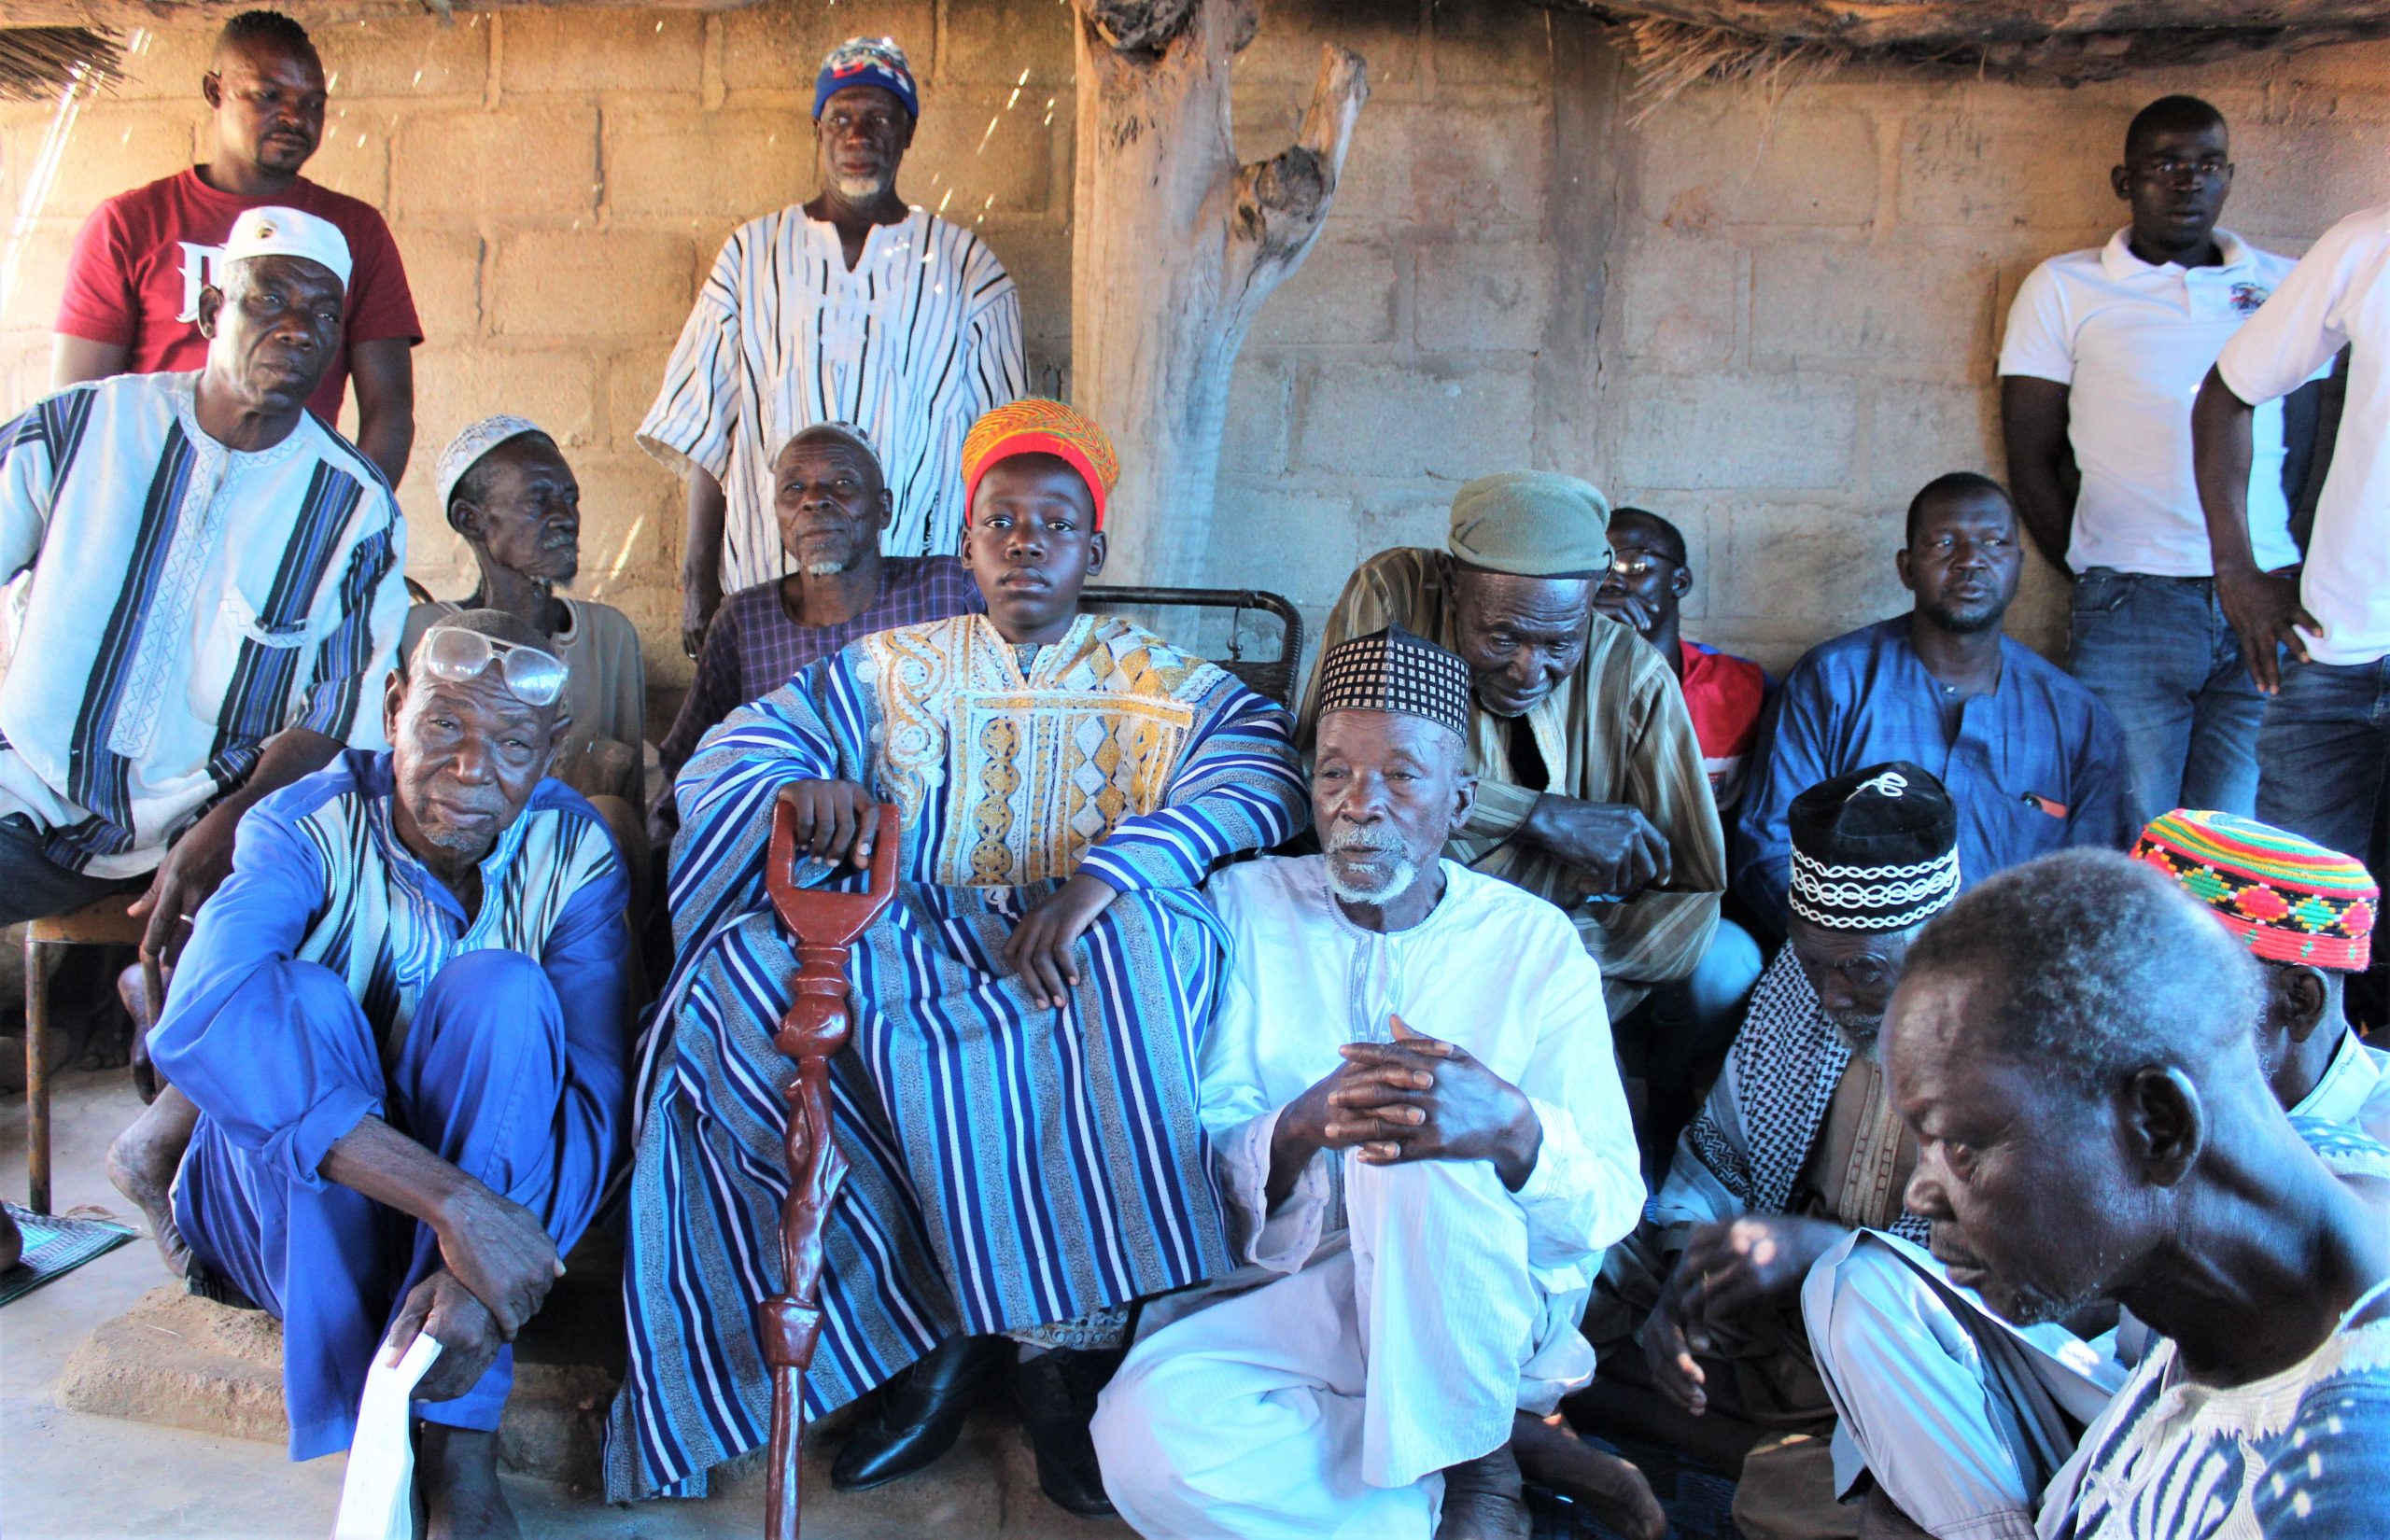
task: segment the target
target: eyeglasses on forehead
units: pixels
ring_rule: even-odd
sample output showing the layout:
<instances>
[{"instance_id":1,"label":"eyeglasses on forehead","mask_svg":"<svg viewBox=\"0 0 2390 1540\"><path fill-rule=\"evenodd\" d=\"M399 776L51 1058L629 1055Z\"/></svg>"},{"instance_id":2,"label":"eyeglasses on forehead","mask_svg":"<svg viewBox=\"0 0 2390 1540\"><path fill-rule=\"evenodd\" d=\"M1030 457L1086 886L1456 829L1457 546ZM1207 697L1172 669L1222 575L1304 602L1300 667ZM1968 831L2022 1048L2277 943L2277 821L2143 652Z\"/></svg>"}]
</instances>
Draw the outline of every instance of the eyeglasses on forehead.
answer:
<instances>
[{"instance_id":1,"label":"eyeglasses on forehead","mask_svg":"<svg viewBox=\"0 0 2390 1540\"><path fill-rule=\"evenodd\" d=\"M529 706L548 706L557 699L569 676L566 664L553 652L528 645L506 641L463 626L437 627L426 635L418 649L417 661L432 676L457 683L479 677L495 660L500 666L502 679L509 691Z\"/></svg>"}]
</instances>

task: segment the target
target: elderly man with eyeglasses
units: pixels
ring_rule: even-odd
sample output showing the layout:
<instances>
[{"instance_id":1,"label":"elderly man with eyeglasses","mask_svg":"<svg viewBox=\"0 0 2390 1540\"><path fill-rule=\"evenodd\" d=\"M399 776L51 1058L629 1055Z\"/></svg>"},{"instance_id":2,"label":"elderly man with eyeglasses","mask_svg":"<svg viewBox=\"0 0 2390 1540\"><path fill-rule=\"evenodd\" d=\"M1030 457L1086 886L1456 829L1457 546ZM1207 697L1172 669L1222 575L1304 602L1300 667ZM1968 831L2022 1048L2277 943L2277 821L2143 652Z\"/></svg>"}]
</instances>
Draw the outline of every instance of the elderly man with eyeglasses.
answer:
<instances>
[{"instance_id":1,"label":"elderly man with eyeglasses","mask_svg":"<svg viewBox=\"0 0 2390 1540\"><path fill-rule=\"evenodd\" d=\"M382 708L390 751L357 752L259 803L241 822L232 873L201 910L150 1048L160 1068L200 1112L158 1226L181 1235L193 1291L265 1309L284 1322L284 1390L295 1460L347 1449L364 1381L378 1351L400 1351L428 1331L442 1350L416 1393L418 1483L434 1534L513 1533L496 1472L496 1429L512 1379L511 1340L541 1304L594 1209L626 1124L631 1019L626 875L606 825L584 799L545 773L569 721L561 703L567 669L540 631L508 612L479 609L443 619L424 634L406 671L390 674Z\"/></svg>"}]
</instances>

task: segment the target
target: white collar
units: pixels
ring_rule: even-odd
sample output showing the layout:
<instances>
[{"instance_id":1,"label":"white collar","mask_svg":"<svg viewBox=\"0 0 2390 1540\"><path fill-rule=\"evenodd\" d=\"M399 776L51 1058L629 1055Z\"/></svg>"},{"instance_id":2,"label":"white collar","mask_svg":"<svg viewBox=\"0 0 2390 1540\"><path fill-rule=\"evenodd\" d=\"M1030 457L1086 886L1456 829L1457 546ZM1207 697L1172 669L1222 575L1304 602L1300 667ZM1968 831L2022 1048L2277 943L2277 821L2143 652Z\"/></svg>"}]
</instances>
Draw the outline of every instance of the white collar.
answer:
<instances>
[{"instance_id":1,"label":"white collar","mask_svg":"<svg viewBox=\"0 0 2390 1540\"><path fill-rule=\"evenodd\" d=\"M2151 264L2139 258L2130 248L2130 226L2116 231L2101 251L2100 260L2103 273L2112 279L2123 279L2145 273L2169 273L2186 277L2189 271L2175 263ZM2225 273L2245 268L2251 264L2252 249L2234 232L2220 226L2212 231L2222 260L2215 268L2200 270Z\"/></svg>"},{"instance_id":2,"label":"white collar","mask_svg":"<svg viewBox=\"0 0 2390 1540\"><path fill-rule=\"evenodd\" d=\"M2381 1064L2354 1030L2346 1032L2330 1063L2309 1094L2290 1111L2292 1114L2336 1126L2354 1127L2383 1073Z\"/></svg>"}]
</instances>

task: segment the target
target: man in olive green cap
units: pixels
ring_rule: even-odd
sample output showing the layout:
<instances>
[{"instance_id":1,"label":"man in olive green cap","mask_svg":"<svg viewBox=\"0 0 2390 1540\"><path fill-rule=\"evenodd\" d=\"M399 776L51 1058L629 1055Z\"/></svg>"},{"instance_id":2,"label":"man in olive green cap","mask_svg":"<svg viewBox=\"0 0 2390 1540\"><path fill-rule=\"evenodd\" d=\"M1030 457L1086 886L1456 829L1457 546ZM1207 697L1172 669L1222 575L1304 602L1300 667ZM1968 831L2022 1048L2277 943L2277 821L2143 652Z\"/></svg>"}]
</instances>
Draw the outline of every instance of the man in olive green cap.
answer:
<instances>
[{"instance_id":1,"label":"man in olive green cap","mask_svg":"<svg viewBox=\"0 0 2390 1540\"><path fill-rule=\"evenodd\" d=\"M1664 1150L1693 1108L1694 1067L1730 1037L1759 965L1755 947L1737 931L1708 969L1726 875L1722 834L1692 721L1667 664L1632 630L1595 612L1592 595L1612 563L1604 495L1582 480L1545 472L1511 472L1469 482L1455 498L1447 549L1395 548L1368 558L1349 581L1325 625L1320 656L1348 638L1399 623L1461 655L1471 670L1473 704L1469 770L1479 778L1475 809L1446 845L1446 857L1516 884L1563 908L1601 969L1609 1014L1651 1094L1645 1139ZM1318 716L1316 677L1306 696L1300 735L1307 747ZM1650 992L1682 981L1651 1010L1629 1015Z\"/></svg>"}]
</instances>

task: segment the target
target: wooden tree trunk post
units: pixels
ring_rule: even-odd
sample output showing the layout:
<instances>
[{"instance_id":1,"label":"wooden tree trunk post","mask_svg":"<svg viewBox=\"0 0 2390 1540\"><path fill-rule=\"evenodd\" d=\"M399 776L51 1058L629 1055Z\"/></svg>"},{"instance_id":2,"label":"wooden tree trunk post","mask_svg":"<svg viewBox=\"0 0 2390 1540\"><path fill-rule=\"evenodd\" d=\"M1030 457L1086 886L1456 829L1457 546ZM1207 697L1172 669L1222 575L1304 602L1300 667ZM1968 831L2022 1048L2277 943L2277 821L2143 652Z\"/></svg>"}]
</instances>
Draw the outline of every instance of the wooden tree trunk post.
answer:
<instances>
[{"instance_id":1,"label":"wooden tree trunk post","mask_svg":"<svg viewBox=\"0 0 2390 1540\"><path fill-rule=\"evenodd\" d=\"M1257 28L1251 0L1076 0L1076 150L1072 329L1073 399L1113 434L1122 449L1122 484L1114 494L1113 581L1185 584L1198 578L1209 531L1231 368L1258 305L1306 257L1328 216L1367 87L1365 61L1350 50L1328 45L1295 144L1270 160L1240 166L1230 137L1230 64Z\"/></svg>"}]
</instances>

